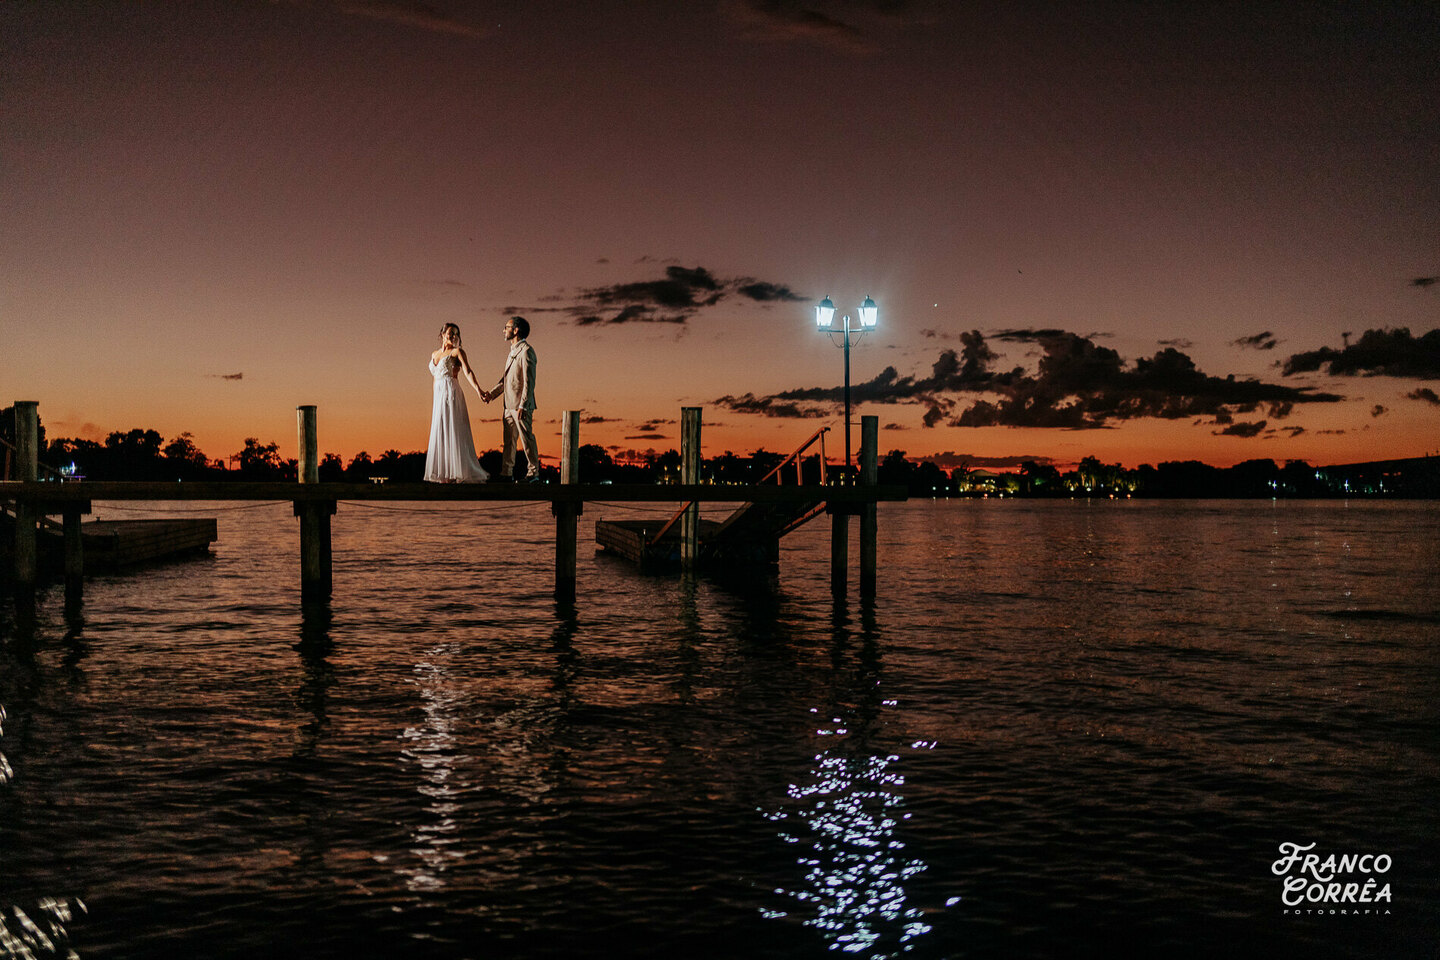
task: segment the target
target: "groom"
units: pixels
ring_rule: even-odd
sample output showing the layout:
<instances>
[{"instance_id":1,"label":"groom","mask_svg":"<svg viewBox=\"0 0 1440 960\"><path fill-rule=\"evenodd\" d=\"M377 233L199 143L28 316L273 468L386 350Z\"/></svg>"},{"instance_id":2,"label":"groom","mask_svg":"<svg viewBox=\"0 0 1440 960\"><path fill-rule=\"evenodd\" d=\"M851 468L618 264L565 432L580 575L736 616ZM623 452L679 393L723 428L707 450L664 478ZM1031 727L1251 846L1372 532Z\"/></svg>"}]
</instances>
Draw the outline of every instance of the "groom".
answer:
<instances>
[{"instance_id":1,"label":"groom","mask_svg":"<svg viewBox=\"0 0 1440 960\"><path fill-rule=\"evenodd\" d=\"M535 350L528 344L529 324L523 317L513 316L504 325L504 338L511 345L505 369L500 380L492 390L480 392L486 403L503 393L503 450L501 471L496 480L507 483L513 480L517 441L524 450L527 462L527 475L523 482L538 482L540 465L532 424L536 404L534 394L537 360Z\"/></svg>"}]
</instances>

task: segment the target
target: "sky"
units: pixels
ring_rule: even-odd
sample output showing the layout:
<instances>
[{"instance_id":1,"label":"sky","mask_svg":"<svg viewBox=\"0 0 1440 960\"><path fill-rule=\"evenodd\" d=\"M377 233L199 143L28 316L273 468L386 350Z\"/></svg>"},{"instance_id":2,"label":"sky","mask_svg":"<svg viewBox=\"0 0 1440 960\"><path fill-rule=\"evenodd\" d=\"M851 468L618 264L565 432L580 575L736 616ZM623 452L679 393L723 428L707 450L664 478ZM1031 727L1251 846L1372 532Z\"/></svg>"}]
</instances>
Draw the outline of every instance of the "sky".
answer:
<instances>
[{"instance_id":1,"label":"sky","mask_svg":"<svg viewBox=\"0 0 1440 960\"><path fill-rule=\"evenodd\" d=\"M704 454L790 451L824 424L843 431L841 338L816 332L812 307L828 294L844 315L870 295L881 319L850 351L854 417L878 416L881 448L952 466L1007 468L1029 458L1065 466L1089 455L1128 466L1194 458L1221 466L1261 457L1329 465L1440 452L1440 159L1440 7L1430 4L947 3L898 0L646 0L524 3L369 0L36 3L0 3L0 401L37 400L48 436L100 439L113 430L189 431L210 457L229 457L252 435L295 456L295 406L317 404L322 452L423 450L431 421L428 358L443 323L454 322L483 385L500 379L505 317L526 315L538 357L536 429L543 459L556 456L561 411L582 411L581 439L621 455L678 448L681 407L702 407ZM499 409L469 397L478 448L500 446Z\"/></svg>"}]
</instances>

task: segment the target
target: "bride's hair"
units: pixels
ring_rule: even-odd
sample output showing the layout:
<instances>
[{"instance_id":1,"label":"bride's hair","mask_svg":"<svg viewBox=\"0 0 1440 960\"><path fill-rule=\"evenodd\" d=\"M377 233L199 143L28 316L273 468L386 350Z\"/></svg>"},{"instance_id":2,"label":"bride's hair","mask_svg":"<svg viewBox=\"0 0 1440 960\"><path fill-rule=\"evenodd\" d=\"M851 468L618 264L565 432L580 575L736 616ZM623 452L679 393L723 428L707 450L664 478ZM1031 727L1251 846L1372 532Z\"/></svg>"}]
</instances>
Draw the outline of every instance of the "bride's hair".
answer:
<instances>
[{"instance_id":1,"label":"bride's hair","mask_svg":"<svg viewBox=\"0 0 1440 960\"><path fill-rule=\"evenodd\" d=\"M455 343L457 347L461 345L461 337L460 330L457 324L451 323L447 323L442 326L440 333L442 341L446 333L453 330L454 334Z\"/></svg>"}]
</instances>

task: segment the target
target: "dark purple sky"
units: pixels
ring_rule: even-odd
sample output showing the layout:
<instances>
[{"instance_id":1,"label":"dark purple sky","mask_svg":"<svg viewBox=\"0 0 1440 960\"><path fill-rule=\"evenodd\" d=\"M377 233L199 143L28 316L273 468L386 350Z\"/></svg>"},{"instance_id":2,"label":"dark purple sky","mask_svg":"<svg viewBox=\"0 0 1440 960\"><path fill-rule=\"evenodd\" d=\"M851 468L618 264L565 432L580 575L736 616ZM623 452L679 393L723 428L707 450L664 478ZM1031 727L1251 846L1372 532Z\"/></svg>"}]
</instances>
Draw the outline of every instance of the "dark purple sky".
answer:
<instances>
[{"instance_id":1,"label":"dark purple sky","mask_svg":"<svg viewBox=\"0 0 1440 960\"><path fill-rule=\"evenodd\" d=\"M442 322L459 322L476 368L500 374L502 318L524 312L540 355L540 420L584 409L583 441L636 450L677 446L679 407L705 406L707 452L789 449L836 415L842 355L812 329L811 305L827 293L846 311L868 293L881 305L881 325L852 352L858 411L881 417L883 449L999 462L1026 457L1142 462L1192 457L1225 464L1257 456L1339 463L1437 450L1440 290L1417 281L1440 273L1440 17L1434 5L801 2L258 2L0 4L0 158L4 171L3 399L37 399L51 436L94 436L136 426L191 432L212 457L234 452L245 435L291 443L294 405L318 403L324 450L421 449L430 420L426 358ZM479 446L499 443L493 409L471 401Z\"/></svg>"}]
</instances>

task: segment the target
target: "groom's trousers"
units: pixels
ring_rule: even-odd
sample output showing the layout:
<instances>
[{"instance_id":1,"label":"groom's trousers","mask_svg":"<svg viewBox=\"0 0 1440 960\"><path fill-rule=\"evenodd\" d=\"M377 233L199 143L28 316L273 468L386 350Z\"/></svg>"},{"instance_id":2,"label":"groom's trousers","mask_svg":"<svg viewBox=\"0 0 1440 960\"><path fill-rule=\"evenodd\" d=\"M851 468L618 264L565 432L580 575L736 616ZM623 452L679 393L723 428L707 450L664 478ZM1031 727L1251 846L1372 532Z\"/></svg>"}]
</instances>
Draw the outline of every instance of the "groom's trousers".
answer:
<instances>
[{"instance_id":1,"label":"groom's trousers","mask_svg":"<svg viewBox=\"0 0 1440 960\"><path fill-rule=\"evenodd\" d=\"M513 477L517 445L524 451L527 462L527 476L534 477L539 476L540 464L536 442L532 427L533 412L528 410L505 412L503 420L503 441L501 475Z\"/></svg>"}]
</instances>

